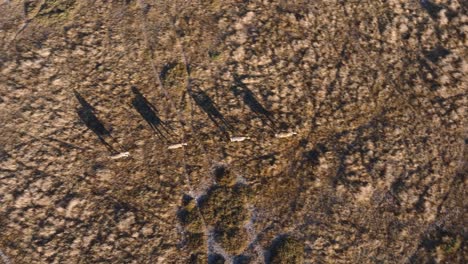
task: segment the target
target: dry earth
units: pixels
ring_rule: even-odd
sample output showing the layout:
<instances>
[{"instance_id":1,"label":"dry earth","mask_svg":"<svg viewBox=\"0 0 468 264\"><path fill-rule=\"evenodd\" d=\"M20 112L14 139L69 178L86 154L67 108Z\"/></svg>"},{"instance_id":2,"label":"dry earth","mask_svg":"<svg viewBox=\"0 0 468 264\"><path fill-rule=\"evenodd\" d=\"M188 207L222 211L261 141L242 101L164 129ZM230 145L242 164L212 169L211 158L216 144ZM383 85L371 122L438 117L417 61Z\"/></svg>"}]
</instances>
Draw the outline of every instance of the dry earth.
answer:
<instances>
[{"instance_id":1,"label":"dry earth","mask_svg":"<svg viewBox=\"0 0 468 264\"><path fill-rule=\"evenodd\" d=\"M2 0L0 10L0 263L397 263L466 263L466 115L468 4L464 0L368 0L354 1L320 0L309 1L225 0L174 1Z\"/></svg>"}]
</instances>

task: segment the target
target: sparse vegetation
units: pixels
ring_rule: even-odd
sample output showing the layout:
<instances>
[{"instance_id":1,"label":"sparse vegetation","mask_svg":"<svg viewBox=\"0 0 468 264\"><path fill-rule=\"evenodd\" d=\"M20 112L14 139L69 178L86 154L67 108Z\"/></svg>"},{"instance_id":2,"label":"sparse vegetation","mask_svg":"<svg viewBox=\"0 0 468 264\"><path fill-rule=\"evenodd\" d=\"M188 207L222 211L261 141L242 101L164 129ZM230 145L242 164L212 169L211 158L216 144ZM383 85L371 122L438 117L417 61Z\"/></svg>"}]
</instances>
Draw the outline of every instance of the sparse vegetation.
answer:
<instances>
[{"instance_id":1,"label":"sparse vegetation","mask_svg":"<svg viewBox=\"0 0 468 264\"><path fill-rule=\"evenodd\" d=\"M463 1L437 0L369 0L353 1L331 0L246 1L230 0L117 0L107 1L77 0L0 1L0 251L14 263L206 263L216 253L237 264L241 255L251 263L263 263L263 252L271 250L271 261L321 263L395 263L463 263L465 258L466 122L466 6ZM273 239L286 232L290 238L270 248ZM193 197L180 202L181 194L189 194ZM87 103L95 110L84 110Z\"/></svg>"},{"instance_id":2,"label":"sparse vegetation","mask_svg":"<svg viewBox=\"0 0 468 264\"><path fill-rule=\"evenodd\" d=\"M208 53L209 57L213 60L216 60L220 58L221 54L220 52L216 51L209 51Z\"/></svg>"},{"instance_id":3,"label":"sparse vegetation","mask_svg":"<svg viewBox=\"0 0 468 264\"><path fill-rule=\"evenodd\" d=\"M460 248L462 244L462 240L459 236L453 237L446 236L441 239L443 239L443 243L441 247L441 248L444 252L448 254L452 254L458 251Z\"/></svg>"},{"instance_id":4,"label":"sparse vegetation","mask_svg":"<svg viewBox=\"0 0 468 264\"><path fill-rule=\"evenodd\" d=\"M168 87L171 87L184 86L185 80L187 75L186 70L184 64L180 63L170 63L166 64L161 73L161 81L162 79L164 85Z\"/></svg>"},{"instance_id":5,"label":"sparse vegetation","mask_svg":"<svg viewBox=\"0 0 468 264\"><path fill-rule=\"evenodd\" d=\"M75 4L75 0L46 0L39 8L38 16L51 17L56 16L54 17L60 16L64 17L69 10Z\"/></svg>"}]
</instances>

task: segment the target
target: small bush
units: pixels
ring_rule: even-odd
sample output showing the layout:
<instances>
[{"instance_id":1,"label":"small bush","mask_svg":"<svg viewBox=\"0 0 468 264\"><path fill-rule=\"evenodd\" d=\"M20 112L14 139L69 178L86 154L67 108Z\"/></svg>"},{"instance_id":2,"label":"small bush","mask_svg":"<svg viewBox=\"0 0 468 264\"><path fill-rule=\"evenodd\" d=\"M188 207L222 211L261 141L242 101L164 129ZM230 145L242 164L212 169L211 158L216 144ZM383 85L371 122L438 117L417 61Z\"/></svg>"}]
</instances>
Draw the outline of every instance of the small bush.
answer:
<instances>
[{"instance_id":1,"label":"small bush","mask_svg":"<svg viewBox=\"0 0 468 264\"><path fill-rule=\"evenodd\" d=\"M224 166L218 166L214 169L213 173L215 178L218 185L223 186L233 186L236 182L236 177L232 174L230 170Z\"/></svg>"},{"instance_id":2,"label":"small bush","mask_svg":"<svg viewBox=\"0 0 468 264\"><path fill-rule=\"evenodd\" d=\"M215 239L223 248L227 252L234 255L239 254L245 247L248 240L248 236L244 228L233 227L231 228L219 229L215 231Z\"/></svg>"},{"instance_id":3,"label":"small bush","mask_svg":"<svg viewBox=\"0 0 468 264\"><path fill-rule=\"evenodd\" d=\"M189 233L187 234L186 247L190 252L203 251L205 243L204 236L204 234L202 233Z\"/></svg>"},{"instance_id":4,"label":"small bush","mask_svg":"<svg viewBox=\"0 0 468 264\"><path fill-rule=\"evenodd\" d=\"M271 248L270 254L270 259L269 263L274 264L300 264L304 263L304 245L299 241L293 238L289 237L280 237L274 242Z\"/></svg>"},{"instance_id":5,"label":"small bush","mask_svg":"<svg viewBox=\"0 0 468 264\"><path fill-rule=\"evenodd\" d=\"M248 217L248 212L244 204L244 196L233 188L217 187L210 190L205 200L201 202L200 206L202 214L209 225L213 225L217 227L230 227L242 225Z\"/></svg>"},{"instance_id":6,"label":"small bush","mask_svg":"<svg viewBox=\"0 0 468 264\"><path fill-rule=\"evenodd\" d=\"M203 223L196 206L196 204L194 200L192 200L186 205L181 209L180 209L178 213L178 217L181 223L186 229L187 230L193 232L200 232L203 228Z\"/></svg>"},{"instance_id":7,"label":"small bush","mask_svg":"<svg viewBox=\"0 0 468 264\"><path fill-rule=\"evenodd\" d=\"M214 175L220 185L216 186L209 190L205 198L200 201L200 210L207 224L215 227L215 241L227 252L231 254L238 254L245 246L248 239L246 231L244 229L244 224L248 219L249 215L246 206L246 195L245 186L235 185L231 183L236 181L230 177L230 173L223 167L215 168Z\"/></svg>"},{"instance_id":8,"label":"small bush","mask_svg":"<svg viewBox=\"0 0 468 264\"><path fill-rule=\"evenodd\" d=\"M207 255L204 253L195 253L191 254L189 262L191 264L206 264L208 261Z\"/></svg>"},{"instance_id":9,"label":"small bush","mask_svg":"<svg viewBox=\"0 0 468 264\"><path fill-rule=\"evenodd\" d=\"M224 257L218 254L213 254L208 257L208 264L224 264L225 262L225 261Z\"/></svg>"}]
</instances>

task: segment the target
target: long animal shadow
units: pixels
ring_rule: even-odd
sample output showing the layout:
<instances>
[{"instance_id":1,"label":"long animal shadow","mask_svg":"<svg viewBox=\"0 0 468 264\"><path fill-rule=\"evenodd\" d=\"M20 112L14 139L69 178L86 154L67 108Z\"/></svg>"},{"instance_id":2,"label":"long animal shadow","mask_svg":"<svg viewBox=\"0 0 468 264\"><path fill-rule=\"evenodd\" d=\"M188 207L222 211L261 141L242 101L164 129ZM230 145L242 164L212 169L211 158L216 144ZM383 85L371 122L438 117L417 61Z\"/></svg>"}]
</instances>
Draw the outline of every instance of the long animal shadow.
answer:
<instances>
[{"instance_id":1,"label":"long animal shadow","mask_svg":"<svg viewBox=\"0 0 468 264\"><path fill-rule=\"evenodd\" d=\"M429 0L420 0L420 5L421 3L422 7L426 9L429 14L432 18L437 19L438 15L438 13L444 8L441 6L436 4Z\"/></svg>"},{"instance_id":2,"label":"long animal shadow","mask_svg":"<svg viewBox=\"0 0 468 264\"><path fill-rule=\"evenodd\" d=\"M277 126L272 113L265 108L259 101L254 94L242 81L240 77L236 76L234 78L235 84L231 88L232 93L237 97L241 97L243 101L250 109L253 112L269 126L274 130Z\"/></svg>"},{"instance_id":3,"label":"long animal shadow","mask_svg":"<svg viewBox=\"0 0 468 264\"><path fill-rule=\"evenodd\" d=\"M132 105L153 130L156 133L162 138L167 139L163 133L170 134L166 124L158 117L156 113L158 112L154 105L149 102L141 93L136 87L132 87L131 89L134 95L134 97L131 102Z\"/></svg>"},{"instance_id":4,"label":"long animal shadow","mask_svg":"<svg viewBox=\"0 0 468 264\"><path fill-rule=\"evenodd\" d=\"M118 153L112 146L112 145L107 142L105 138L110 138L110 140L115 141L112 137L110 132L103 124L95 114L95 108L90 105L75 89L74 94L81 106L76 110L79 117L83 122L98 138L103 145L113 154Z\"/></svg>"},{"instance_id":5,"label":"long animal shadow","mask_svg":"<svg viewBox=\"0 0 468 264\"><path fill-rule=\"evenodd\" d=\"M213 101L205 92L200 89L195 90L190 88L187 91L188 93L193 99L203 112L205 112L213 123L224 133L228 130L232 130L232 126L228 123L224 117L218 109L216 105Z\"/></svg>"}]
</instances>

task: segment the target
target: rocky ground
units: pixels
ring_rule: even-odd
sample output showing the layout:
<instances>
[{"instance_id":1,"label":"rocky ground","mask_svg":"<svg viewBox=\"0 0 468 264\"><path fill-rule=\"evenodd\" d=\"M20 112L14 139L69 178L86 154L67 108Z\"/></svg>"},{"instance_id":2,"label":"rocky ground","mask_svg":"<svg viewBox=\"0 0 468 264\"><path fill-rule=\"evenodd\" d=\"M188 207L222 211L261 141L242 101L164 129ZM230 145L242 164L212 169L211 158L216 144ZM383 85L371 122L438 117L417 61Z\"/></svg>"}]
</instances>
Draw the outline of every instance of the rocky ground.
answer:
<instances>
[{"instance_id":1,"label":"rocky ground","mask_svg":"<svg viewBox=\"0 0 468 264\"><path fill-rule=\"evenodd\" d=\"M466 114L468 5L465 1L453 0L270 1L266 0L136 1L43 0L5 1L0 2L0 229L0 263L272 263L466 263L465 191L466 183Z\"/></svg>"}]
</instances>

